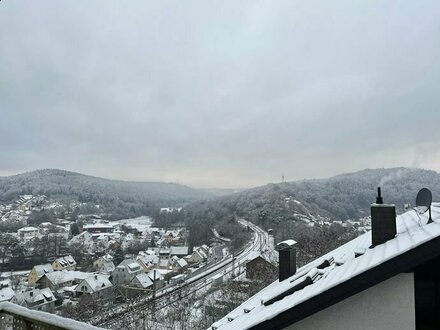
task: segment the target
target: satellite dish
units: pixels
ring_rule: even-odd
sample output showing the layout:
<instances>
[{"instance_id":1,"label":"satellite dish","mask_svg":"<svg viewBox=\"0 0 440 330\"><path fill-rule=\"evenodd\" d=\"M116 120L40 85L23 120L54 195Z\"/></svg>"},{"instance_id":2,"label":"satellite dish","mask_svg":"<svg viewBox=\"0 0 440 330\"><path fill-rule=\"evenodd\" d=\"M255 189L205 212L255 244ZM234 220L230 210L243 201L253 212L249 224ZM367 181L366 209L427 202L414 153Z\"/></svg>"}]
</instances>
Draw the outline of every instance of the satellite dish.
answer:
<instances>
[{"instance_id":1,"label":"satellite dish","mask_svg":"<svg viewBox=\"0 0 440 330\"><path fill-rule=\"evenodd\" d=\"M426 188L422 188L418 193L416 199L416 205L415 209L418 214L423 214L427 211L429 210L429 218L428 223L432 223L431 212L432 194L430 190Z\"/></svg>"}]
</instances>

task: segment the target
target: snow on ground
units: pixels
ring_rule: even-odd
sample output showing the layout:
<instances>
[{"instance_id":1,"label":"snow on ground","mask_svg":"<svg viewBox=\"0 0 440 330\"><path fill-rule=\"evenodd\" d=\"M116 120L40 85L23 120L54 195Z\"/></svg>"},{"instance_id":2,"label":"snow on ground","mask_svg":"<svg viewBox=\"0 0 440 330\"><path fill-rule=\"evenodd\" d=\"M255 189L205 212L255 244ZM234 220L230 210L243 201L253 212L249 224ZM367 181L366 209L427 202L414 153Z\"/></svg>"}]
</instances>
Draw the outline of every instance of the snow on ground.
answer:
<instances>
[{"instance_id":1,"label":"snow on ground","mask_svg":"<svg viewBox=\"0 0 440 330\"><path fill-rule=\"evenodd\" d=\"M114 221L114 223L118 223L122 225L129 225L141 231L144 231L151 228L153 221L151 217L147 216L140 216L140 217L125 219Z\"/></svg>"}]
</instances>

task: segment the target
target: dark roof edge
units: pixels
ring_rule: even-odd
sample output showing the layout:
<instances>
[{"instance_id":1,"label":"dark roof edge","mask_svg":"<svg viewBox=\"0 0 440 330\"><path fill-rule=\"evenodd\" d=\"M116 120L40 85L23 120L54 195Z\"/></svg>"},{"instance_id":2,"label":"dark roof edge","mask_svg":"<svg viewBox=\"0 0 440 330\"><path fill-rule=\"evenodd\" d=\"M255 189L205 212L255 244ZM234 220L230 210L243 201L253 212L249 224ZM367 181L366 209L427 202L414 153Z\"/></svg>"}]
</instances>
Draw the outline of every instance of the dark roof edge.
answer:
<instances>
[{"instance_id":1,"label":"dark roof edge","mask_svg":"<svg viewBox=\"0 0 440 330\"><path fill-rule=\"evenodd\" d=\"M415 248L395 257L348 280L283 312L271 319L249 328L255 330L282 329L341 301L401 273L410 271L415 267L440 255L440 236L433 239L420 245Z\"/></svg>"}]
</instances>

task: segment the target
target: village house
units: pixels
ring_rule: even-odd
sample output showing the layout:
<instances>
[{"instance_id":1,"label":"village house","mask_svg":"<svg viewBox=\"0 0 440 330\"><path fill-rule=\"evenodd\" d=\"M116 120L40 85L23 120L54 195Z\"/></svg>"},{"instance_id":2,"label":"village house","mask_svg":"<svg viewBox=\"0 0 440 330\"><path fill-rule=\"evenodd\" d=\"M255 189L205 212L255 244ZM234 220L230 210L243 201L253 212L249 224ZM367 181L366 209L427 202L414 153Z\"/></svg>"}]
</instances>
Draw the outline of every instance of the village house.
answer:
<instances>
[{"instance_id":1,"label":"village house","mask_svg":"<svg viewBox=\"0 0 440 330\"><path fill-rule=\"evenodd\" d=\"M110 275L115 270L115 266L113 262L114 261L107 261L102 264L101 268L98 269L98 272L101 274L105 274Z\"/></svg>"},{"instance_id":2,"label":"village house","mask_svg":"<svg viewBox=\"0 0 440 330\"><path fill-rule=\"evenodd\" d=\"M198 263L206 261L208 257L208 254L206 253L206 249L201 247L195 247L193 250L193 252L189 258L188 257L188 262L191 263Z\"/></svg>"},{"instance_id":3,"label":"village house","mask_svg":"<svg viewBox=\"0 0 440 330\"><path fill-rule=\"evenodd\" d=\"M17 230L18 237L25 240L34 238L38 236L39 236L39 229L35 227L24 227Z\"/></svg>"},{"instance_id":4,"label":"village house","mask_svg":"<svg viewBox=\"0 0 440 330\"><path fill-rule=\"evenodd\" d=\"M186 257L189 253L189 248L186 246L173 246L171 247L170 248L170 256L176 256L180 258Z\"/></svg>"},{"instance_id":5,"label":"village house","mask_svg":"<svg viewBox=\"0 0 440 330\"><path fill-rule=\"evenodd\" d=\"M250 279L264 280L268 274L275 274L277 271L277 267L271 263L268 259L261 255L261 254L257 252L251 254L248 259L245 266L246 268L246 277Z\"/></svg>"},{"instance_id":6,"label":"village house","mask_svg":"<svg viewBox=\"0 0 440 330\"><path fill-rule=\"evenodd\" d=\"M92 234L109 233L113 233L115 229L115 228L112 224L100 223L96 223L92 224L86 224L82 227L83 231L86 231Z\"/></svg>"},{"instance_id":7,"label":"village house","mask_svg":"<svg viewBox=\"0 0 440 330\"><path fill-rule=\"evenodd\" d=\"M148 275L149 274L144 273L140 273L134 277L130 284L130 286L142 289L144 290L153 288L153 282Z\"/></svg>"},{"instance_id":8,"label":"village house","mask_svg":"<svg viewBox=\"0 0 440 330\"><path fill-rule=\"evenodd\" d=\"M106 300L111 300L114 296L114 289L112 284L109 280L108 277L100 274L93 274L83 279L76 287L75 290L75 295L78 296L86 294L96 297L102 298Z\"/></svg>"},{"instance_id":9,"label":"village house","mask_svg":"<svg viewBox=\"0 0 440 330\"><path fill-rule=\"evenodd\" d=\"M63 270L61 271L56 271L49 273L47 273L40 278L36 283L39 288L49 288L53 291L58 290L64 287L69 287L78 284L82 280L86 278L92 274L78 271L73 271Z\"/></svg>"},{"instance_id":10,"label":"village house","mask_svg":"<svg viewBox=\"0 0 440 330\"><path fill-rule=\"evenodd\" d=\"M120 263L115 269L112 274L112 278L113 284L117 286L120 285L128 285L132 281L134 277L142 272L142 268L137 262L132 259L126 259Z\"/></svg>"},{"instance_id":11,"label":"village house","mask_svg":"<svg viewBox=\"0 0 440 330\"><path fill-rule=\"evenodd\" d=\"M152 269L159 263L159 259L157 256L153 255L142 255L144 256L138 255L136 259L136 260L138 263L142 268L144 272L147 272Z\"/></svg>"},{"instance_id":12,"label":"village house","mask_svg":"<svg viewBox=\"0 0 440 330\"><path fill-rule=\"evenodd\" d=\"M35 286L36 282L44 275L48 273L50 273L54 271L51 264L43 264L45 265L40 265L34 266L28 276L28 285L31 287Z\"/></svg>"},{"instance_id":13,"label":"village house","mask_svg":"<svg viewBox=\"0 0 440 330\"><path fill-rule=\"evenodd\" d=\"M149 271L148 274L147 274L154 284L155 282L154 286L156 290L161 288L165 286L165 280L162 274L157 270L153 270Z\"/></svg>"},{"instance_id":14,"label":"village house","mask_svg":"<svg viewBox=\"0 0 440 330\"><path fill-rule=\"evenodd\" d=\"M17 294L15 296L12 300L12 302L30 309L48 312L53 313L55 309L55 303L56 299L53 294L51 290L47 288L43 289L34 289L23 293Z\"/></svg>"},{"instance_id":15,"label":"village house","mask_svg":"<svg viewBox=\"0 0 440 330\"><path fill-rule=\"evenodd\" d=\"M173 257L171 265L172 266L172 270L177 273L181 273L185 271L188 267L188 262L183 258L181 258Z\"/></svg>"},{"instance_id":16,"label":"village house","mask_svg":"<svg viewBox=\"0 0 440 330\"><path fill-rule=\"evenodd\" d=\"M108 262L112 262L114 257L109 254L105 254L104 256L100 257L96 260L93 262L93 266L96 271L99 271L104 264Z\"/></svg>"},{"instance_id":17,"label":"village house","mask_svg":"<svg viewBox=\"0 0 440 330\"><path fill-rule=\"evenodd\" d=\"M62 257L56 259L52 264L52 267L54 271L65 270L75 270L76 266L76 262L72 256L70 255Z\"/></svg>"},{"instance_id":18,"label":"village house","mask_svg":"<svg viewBox=\"0 0 440 330\"><path fill-rule=\"evenodd\" d=\"M15 293L13 289L11 287L7 286L0 289L0 302L11 301L15 297Z\"/></svg>"}]
</instances>

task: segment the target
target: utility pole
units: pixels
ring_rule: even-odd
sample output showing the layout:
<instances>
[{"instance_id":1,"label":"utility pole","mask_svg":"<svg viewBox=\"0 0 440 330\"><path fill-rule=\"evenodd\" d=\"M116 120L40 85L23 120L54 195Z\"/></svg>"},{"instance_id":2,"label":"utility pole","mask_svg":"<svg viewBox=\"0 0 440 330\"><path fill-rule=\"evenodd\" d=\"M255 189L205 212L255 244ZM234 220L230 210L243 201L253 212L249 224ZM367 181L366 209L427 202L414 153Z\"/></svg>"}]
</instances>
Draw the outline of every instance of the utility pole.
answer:
<instances>
[{"instance_id":1,"label":"utility pole","mask_svg":"<svg viewBox=\"0 0 440 330\"><path fill-rule=\"evenodd\" d=\"M154 269L153 274L153 306L153 322L157 321L156 320L156 269Z\"/></svg>"}]
</instances>

